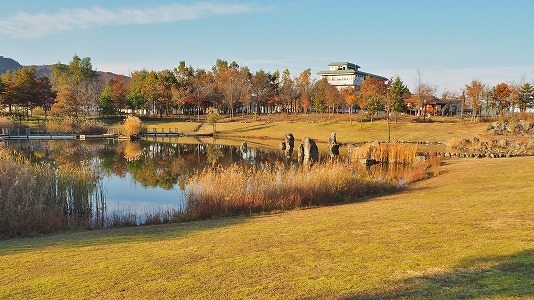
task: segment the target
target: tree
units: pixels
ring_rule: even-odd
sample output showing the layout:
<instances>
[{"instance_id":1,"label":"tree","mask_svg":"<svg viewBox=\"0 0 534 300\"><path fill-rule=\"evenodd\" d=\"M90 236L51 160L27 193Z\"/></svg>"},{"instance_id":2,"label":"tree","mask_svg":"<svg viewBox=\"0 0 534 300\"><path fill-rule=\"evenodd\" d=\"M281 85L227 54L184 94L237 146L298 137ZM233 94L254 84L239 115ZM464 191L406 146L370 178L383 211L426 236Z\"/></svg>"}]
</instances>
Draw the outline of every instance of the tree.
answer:
<instances>
[{"instance_id":1,"label":"tree","mask_svg":"<svg viewBox=\"0 0 534 300\"><path fill-rule=\"evenodd\" d=\"M69 65L59 63L52 66L52 76L53 82L58 92L58 102L69 98L69 103L58 104L53 107L59 110L57 113L62 114L69 113L76 117L79 113L84 111L87 115L91 108L96 106L102 88L98 79L98 73L92 69L91 61L89 57L81 58L75 55ZM61 93L67 93L68 90L69 95L61 95ZM67 109L66 111L60 109Z\"/></svg>"},{"instance_id":2,"label":"tree","mask_svg":"<svg viewBox=\"0 0 534 300\"><path fill-rule=\"evenodd\" d=\"M533 108L534 106L534 86L530 83L524 83L519 89L518 105L521 112L526 112L527 108Z\"/></svg>"},{"instance_id":3,"label":"tree","mask_svg":"<svg viewBox=\"0 0 534 300\"><path fill-rule=\"evenodd\" d=\"M415 90L416 95L412 95L412 97L415 101L415 104L418 109L418 115L423 114L423 122L427 121L426 120L426 110L427 102L432 99L435 95L437 87L429 84L423 83L421 78L421 74L418 69L418 81Z\"/></svg>"},{"instance_id":4,"label":"tree","mask_svg":"<svg viewBox=\"0 0 534 300\"><path fill-rule=\"evenodd\" d=\"M127 97L128 93L128 89L125 77L120 75L114 75L108 83L109 91L111 99L113 106L114 113L119 112L126 107Z\"/></svg>"},{"instance_id":5,"label":"tree","mask_svg":"<svg viewBox=\"0 0 534 300\"><path fill-rule=\"evenodd\" d=\"M300 103L305 113L308 113L309 108L311 107L310 90L314 84L311 78L311 69L303 70L295 80L297 89L298 89L300 96Z\"/></svg>"},{"instance_id":6,"label":"tree","mask_svg":"<svg viewBox=\"0 0 534 300\"><path fill-rule=\"evenodd\" d=\"M321 114L321 122L322 120L322 114L327 107L327 91L329 84L325 76L320 80L316 81L311 90L311 101L314 111Z\"/></svg>"},{"instance_id":7,"label":"tree","mask_svg":"<svg viewBox=\"0 0 534 300\"><path fill-rule=\"evenodd\" d=\"M502 119L504 116L504 111L509 108L510 104L510 100L509 98L512 93L512 92L508 84L504 83L501 83L496 85L493 89L492 98L496 105L498 111Z\"/></svg>"},{"instance_id":8,"label":"tree","mask_svg":"<svg viewBox=\"0 0 534 300\"><path fill-rule=\"evenodd\" d=\"M213 107L209 107L207 110L207 123L212 126L214 135L216 132L216 126L221 117L217 109Z\"/></svg>"},{"instance_id":9,"label":"tree","mask_svg":"<svg viewBox=\"0 0 534 300\"><path fill-rule=\"evenodd\" d=\"M256 114L260 115L263 107L265 106L270 99L272 99L275 94L275 82L277 78L269 73L262 70L260 70L253 75L251 79L251 83L253 99L255 99L256 107Z\"/></svg>"},{"instance_id":10,"label":"tree","mask_svg":"<svg viewBox=\"0 0 534 300\"><path fill-rule=\"evenodd\" d=\"M473 109L473 120L477 120L477 119L480 115L480 110L481 110L485 87L484 86L480 81L476 80L472 80L471 84L469 85L465 85L467 98L470 99L470 102Z\"/></svg>"},{"instance_id":11,"label":"tree","mask_svg":"<svg viewBox=\"0 0 534 300\"><path fill-rule=\"evenodd\" d=\"M244 97L244 93L249 93L250 89L249 86L250 84L248 68L244 72L234 60L230 65L225 61L217 60L216 65L212 68L215 77L216 87L222 96L222 101L227 107L230 114L230 118L233 118L236 103Z\"/></svg>"},{"instance_id":12,"label":"tree","mask_svg":"<svg viewBox=\"0 0 534 300\"><path fill-rule=\"evenodd\" d=\"M384 102L387 92L386 85L382 79L374 77L368 75L363 81L360 86L361 98L361 103L368 111L371 118L371 123L373 115L382 109L384 109Z\"/></svg>"},{"instance_id":13,"label":"tree","mask_svg":"<svg viewBox=\"0 0 534 300\"><path fill-rule=\"evenodd\" d=\"M328 84L327 86L326 84L325 97L327 107L330 109L332 115L333 115L336 109L340 106L342 102L342 98L340 92L337 87L334 86L330 84Z\"/></svg>"},{"instance_id":14,"label":"tree","mask_svg":"<svg viewBox=\"0 0 534 300\"><path fill-rule=\"evenodd\" d=\"M213 94L215 85L215 81L213 77L213 74L202 69L197 69L194 76L192 80L193 86L193 97L195 101L197 108L197 121L201 120L200 117L201 106L211 98Z\"/></svg>"},{"instance_id":15,"label":"tree","mask_svg":"<svg viewBox=\"0 0 534 300\"><path fill-rule=\"evenodd\" d=\"M108 84L103 90L99 97L99 101L98 105L100 114L105 115L114 115L116 112L112 98L111 88Z\"/></svg>"},{"instance_id":16,"label":"tree","mask_svg":"<svg viewBox=\"0 0 534 300\"><path fill-rule=\"evenodd\" d=\"M352 114L353 108L356 103L357 99L356 91L354 87L346 87L341 90L341 96L347 106L348 106L349 110L349 119L351 126L352 124Z\"/></svg>"},{"instance_id":17,"label":"tree","mask_svg":"<svg viewBox=\"0 0 534 300\"><path fill-rule=\"evenodd\" d=\"M37 76L34 68L22 68L11 72L7 72L0 76L1 86L1 102L2 106L7 107L10 114L12 114L14 109L16 109L20 118L24 115L28 117L31 110L36 107L42 107L45 111L50 110L51 103L54 103L56 95L52 90L50 80L46 77Z\"/></svg>"},{"instance_id":18,"label":"tree","mask_svg":"<svg viewBox=\"0 0 534 300\"><path fill-rule=\"evenodd\" d=\"M180 109L189 104L194 106L193 91L193 84L194 70L192 66L186 66L185 61L180 61L178 66L173 70L174 75L176 79L176 84L172 88L172 101L174 106Z\"/></svg>"},{"instance_id":19,"label":"tree","mask_svg":"<svg viewBox=\"0 0 534 300\"><path fill-rule=\"evenodd\" d=\"M42 107L45 113L45 120L47 117L48 111L50 111L52 106L56 101L57 93L52 90L52 84L49 77L42 76L37 78L37 94L38 106Z\"/></svg>"},{"instance_id":20,"label":"tree","mask_svg":"<svg viewBox=\"0 0 534 300\"><path fill-rule=\"evenodd\" d=\"M281 86L279 90L279 93L281 100L284 104L284 109L287 113L296 112L296 103L299 96L299 92L296 85L295 81L291 77L290 71L286 68L282 73L281 82Z\"/></svg>"},{"instance_id":21,"label":"tree","mask_svg":"<svg viewBox=\"0 0 534 300\"><path fill-rule=\"evenodd\" d=\"M403 81L397 76L393 81L389 89L389 99L391 100L390 107L388 111L393 111L395 114L395 123L397 123L397 113L403 112L407 110L407 106L405 100L409 95L409 90L406 85L404 85Z\"/></svg>"}]
</instances>

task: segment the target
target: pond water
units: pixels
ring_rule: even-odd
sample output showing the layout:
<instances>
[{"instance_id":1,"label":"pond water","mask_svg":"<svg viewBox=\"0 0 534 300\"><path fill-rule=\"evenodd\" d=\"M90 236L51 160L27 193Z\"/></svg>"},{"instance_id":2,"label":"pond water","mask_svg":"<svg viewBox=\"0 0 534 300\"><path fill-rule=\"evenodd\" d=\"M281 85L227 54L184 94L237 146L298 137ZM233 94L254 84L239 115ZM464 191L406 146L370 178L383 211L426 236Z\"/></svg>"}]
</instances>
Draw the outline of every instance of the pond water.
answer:
<instances>
[{"instance_id":1,"label":"pond water","mask_svg":"<svg viewBox=\"0 0 534 300\"><path fill-rule=\"evenodd\" d=\"M98 176L100 189L103 193L106 203L107 212L132 212L140 216L154 210L169 209L180 209L185 207L184 193L186 177L214 165L225 167L236 164L246 167L260 167L280 163L291 165L298 165L296 150L290 159L285 158L282 150L261 141L248 141L249 148L242 152L239 146L240 141L200 140L189 138L167 138L157 140L126 141L113 139L80 141L76 140L13 140L4 142L7 147L37 163L47 163L60 168L64 165L74 165L91 168ZM360 168L357 172L375 177L401 177L406 168L373 166ZM325 145L319 145L321 160L329 159ZM300 144L295 143L295 148Z\"/></svg>"}]
</instances>

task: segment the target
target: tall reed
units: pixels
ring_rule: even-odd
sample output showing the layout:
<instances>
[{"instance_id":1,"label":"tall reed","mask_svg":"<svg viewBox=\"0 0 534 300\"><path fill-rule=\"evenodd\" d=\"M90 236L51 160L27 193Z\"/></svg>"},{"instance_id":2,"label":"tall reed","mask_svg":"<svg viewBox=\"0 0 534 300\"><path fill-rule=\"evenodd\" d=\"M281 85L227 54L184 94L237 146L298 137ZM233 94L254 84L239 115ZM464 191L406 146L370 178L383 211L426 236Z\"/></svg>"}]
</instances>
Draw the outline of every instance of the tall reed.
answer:
<instances>
[{"instance_id":1,"label":"tall reed","mask_svg":"<svg viewBox=\"0 0 534 300\"><path fill-rule=\"evenodd\" d=\"M98 193L98 187L96 183L95 174L83 167L78 168L72 167L58 170L49 165L32 164L20 156L13 156L5 150L0 149L0 238L12 236L23 236L38 233L48 233L60 229L76 227L102 227L105 207L102 193Z\"/></svg>"},{"instance_id":2,"label":"tall reed","mask_svg":"<svg viewBox=\"0 0 534 300\"><path fill-rule=\"evenodd\" d=\"M280 210L284 210L301 207L328 204L347 200L349 201L381 193L393 191L397 188L396 182L385 180L375 180L359 177L349 165L341 163L316 164L311 167L300 167L286 168L283 164L278 164L272 167L245 169L236 165L226 168L206 169L202 172L196 174L189 179L188 184L186 216L194 219L215 216L223 216Z\"/></svg>"},{"instance_id":3,"label":"tall reed","mask_svg":"<svg viewBox=\"0 0 534 300\"><path fill-rule=\"evenodd\" d=\"M375 142L371 143L367 143L360 146L353 145L349 145L348 150L349 158L351 161L355 161L363 159L371 159L379 163L398 164L409 164L413 163L417 153L417 146L415 145L399 143L382 143Z\"/></svg>"}]
</instances>

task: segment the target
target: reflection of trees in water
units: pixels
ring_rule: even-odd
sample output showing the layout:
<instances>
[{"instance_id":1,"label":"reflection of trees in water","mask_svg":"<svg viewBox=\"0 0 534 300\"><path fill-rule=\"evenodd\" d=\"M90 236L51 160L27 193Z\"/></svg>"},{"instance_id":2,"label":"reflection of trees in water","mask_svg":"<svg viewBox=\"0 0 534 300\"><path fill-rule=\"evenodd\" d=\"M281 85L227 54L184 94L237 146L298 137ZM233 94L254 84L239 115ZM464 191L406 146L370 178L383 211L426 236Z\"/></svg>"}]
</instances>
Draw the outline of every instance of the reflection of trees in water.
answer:
<instances>
[{"instance_id":1,"label":"reflection of trees in water","mask_svg":"<svg viewBox=\"0 0 534 300\"><path fill-rule=\"evenodd\" d=\"M271 165L281 162L289 166L297 164L296 159L285 160L283 152L275 150L264 150L248 147L246 155L242 154L238 146L210 144L188 144L157 142L143 140L134 142L113 140L71 141L53 140L49 141L8 141L8 146L35 162L47 162L58 167L69 164L82 165L92 165L95 171L108 176L113 175L123 178L129 173L134 180L144 187L159 187L165 189L171 189L174 185L179 184L186 178L195 172L214 165L228 167L234 164L247 168L253 166L261 168L266 165Z\"/></svg>"}]
</instances>

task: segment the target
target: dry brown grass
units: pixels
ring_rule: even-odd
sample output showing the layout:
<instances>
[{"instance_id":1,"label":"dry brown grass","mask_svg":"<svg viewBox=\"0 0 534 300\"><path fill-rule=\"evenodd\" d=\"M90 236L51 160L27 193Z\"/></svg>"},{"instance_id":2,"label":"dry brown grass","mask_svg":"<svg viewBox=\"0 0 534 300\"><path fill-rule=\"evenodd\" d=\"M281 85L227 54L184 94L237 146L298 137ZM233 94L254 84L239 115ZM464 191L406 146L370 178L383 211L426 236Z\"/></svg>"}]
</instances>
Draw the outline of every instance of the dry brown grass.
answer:
<instances>
[{"instance_id":1,"label":"dry brown grass","mask_svg":"<svg viewBox=\"0 0 534 300\"><path fill-rule=\"evenodd\" d=\"M386 179L378 180L359 177L353 168L348 165L340 163L317 164L311 167L288 168L283 165L277 165L271 168L267 167L261 169L251 168L247 170L235 165L229 168L223 168L207 169L188 180L189 190L187 197L188 201L188 214L193 218L204 218L216 215L224 216L278 210L283 210L306 206L321 205L343 201L347 199L356 199L392 191L397 189L397 183Z\"/></svg>"},{"instance_id":2,"label":"dry brown grass","mask_svg":"<svg viewBox=\"0 0 534 300\"><path fill-rule=\"evenodd\" d=\"M370 159L380 163L393 164L409 164L413 163L417 153L417 146L412 144L392 143L367 143L361 146L349 145L348 150L350 161L357 161L363 159Z\"/></svg>"},{"instance_id":3,"label":"dry brown grass","mask_svg":"<svg viewBox=\"0 0 534 300\"><path fill-rule=\"evenodd\" d=\"M20 157L12 158L10 153L0 147L0 237L31 235L37 233L48 233L62 228L79 227L93 227L93 221L99 222L98 216L94 214L96 210L95 203L96 179L94 174L85 167L67 166L58 170L48 165L35 165Z\"/></svg>"}]
</instances>

